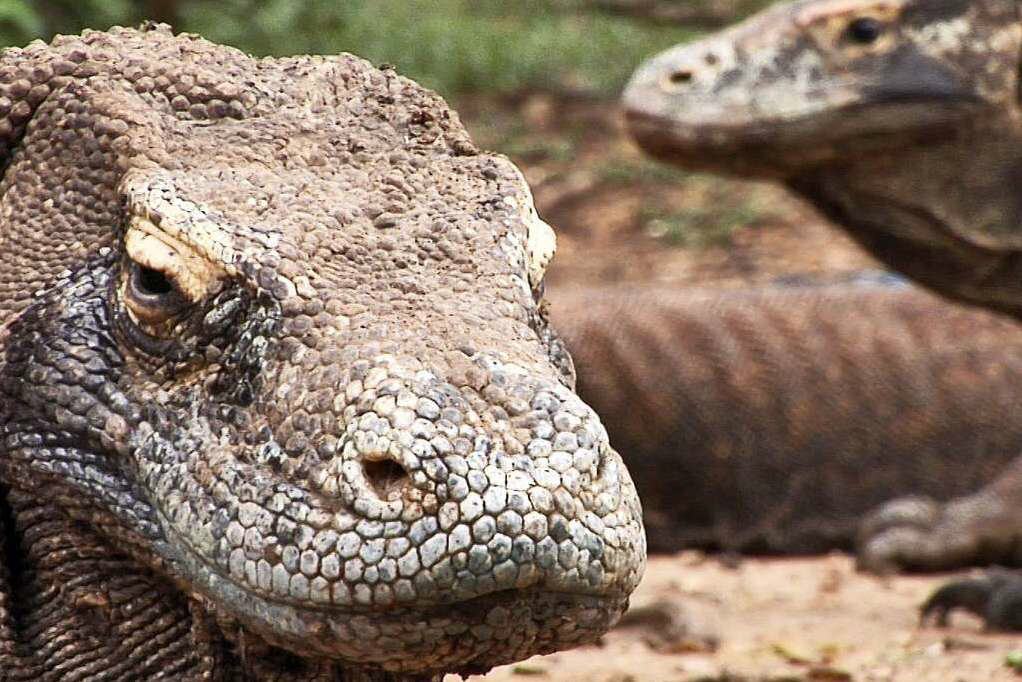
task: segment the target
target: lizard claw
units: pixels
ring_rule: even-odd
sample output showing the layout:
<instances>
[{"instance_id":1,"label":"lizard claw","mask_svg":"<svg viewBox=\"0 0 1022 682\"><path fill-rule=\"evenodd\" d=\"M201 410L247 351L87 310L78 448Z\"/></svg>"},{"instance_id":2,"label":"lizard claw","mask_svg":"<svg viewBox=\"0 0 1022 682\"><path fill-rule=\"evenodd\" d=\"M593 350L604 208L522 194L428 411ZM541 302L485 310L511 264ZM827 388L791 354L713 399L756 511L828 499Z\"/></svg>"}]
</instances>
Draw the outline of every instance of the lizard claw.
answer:
<instances>
[{"instance_id":1,"label":"lizard claw","mask_svg":"<svg viewBox=\"0 0 1022 682\"><path fill-rule=\"evenodd\" d=\"M982 617L988 630L1013 631L1022 631L1022 573L994 569L983 577L954 580L937 589L921 607L921 624L932 622L941 627L947 627L950 613L958 608Z\"/></svg>"}]
</instances>

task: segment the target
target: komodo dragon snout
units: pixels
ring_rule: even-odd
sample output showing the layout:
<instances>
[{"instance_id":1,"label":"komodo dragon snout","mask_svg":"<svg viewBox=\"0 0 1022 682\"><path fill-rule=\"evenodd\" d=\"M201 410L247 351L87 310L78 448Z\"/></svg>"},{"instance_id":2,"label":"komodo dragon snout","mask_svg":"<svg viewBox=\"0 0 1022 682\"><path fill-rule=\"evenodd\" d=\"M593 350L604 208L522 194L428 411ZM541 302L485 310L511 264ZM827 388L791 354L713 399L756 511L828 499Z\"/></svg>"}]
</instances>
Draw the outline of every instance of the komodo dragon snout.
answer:
<instances>
[{"instance_id":1,"label":"komodo dragon snout","mask_svg":"<svg viewBox=\"0 0 1022 682\"><path fill-rule=\"evenodd\" d=\"M643 571L644 541L635 491L597 416L574 394L571 361L550 330L534 296L553 247L553 233L537 218L523 177L506 159L478 152L441 99L403 78L349 56L255 60L233 50L160 29L89 34L4 52L0 69L0 150L3 154L0 295L0 471L15 517L41 506L77 520L76 532L97 535L198 600L234 639L255 637L294 654L406 672L471 671L592 640L616 620Z\"/></svg>"},{"instance_id":2,"label":"komodo dragon snout","mask_svg":"<svg viewBox=\"0 0 1022 682\"><path fill-rule=\"evenodd\" d=\"M804 168L852 159L913 141L912 132L926 134L953 126L982 109L998 109L1016 95L1020 34L1017 3L1011 0L806 0L778 5L721 34L669 50L648 61L634 75L623 98L633 134L648 151L665 158L713 170L780 177L803 172Z\"/></svg>"}]
</instances>

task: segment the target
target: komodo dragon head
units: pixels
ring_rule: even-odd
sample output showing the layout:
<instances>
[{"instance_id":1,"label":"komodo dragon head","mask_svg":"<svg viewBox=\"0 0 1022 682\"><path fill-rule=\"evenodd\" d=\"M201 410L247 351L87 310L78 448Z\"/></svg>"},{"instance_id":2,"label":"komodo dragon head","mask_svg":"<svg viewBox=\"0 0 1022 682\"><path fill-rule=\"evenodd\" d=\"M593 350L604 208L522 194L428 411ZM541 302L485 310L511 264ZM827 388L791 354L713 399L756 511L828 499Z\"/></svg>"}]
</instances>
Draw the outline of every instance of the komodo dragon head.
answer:
<instances>
[{"instance_id":1,"label":"komodo dragon head","mask_svg":"<svg viewBox=\"0 0 1022 682\"><path fill-rule=\"evenodd\" d=\"M858 240L892 266L953 296L1022 315L1022 123L1019 106L1022 24L1018 0L806 0L776 6L727 31L693 44L676 47L650 60L637 71L624 96L632 133L648 152L689 167L748 176L781 179L851 231Z\"/></svg>"},{"instance_id":2,"label":"komodo dragon head","mask_svg":"<svg viewBox=\"0 0 1022 682\"><path fill-rule=\"evenodd\" d=\"M95 585L75 603L118 613L126 598L92 562L65 564L87 540L147 585L161 580L188 599L170 618L206 613L242 664L282 650L280 672L369 667L408 674L472 671L597 639L621 613L643 570L645 545L635 490L596 415L574 394L571 362L539 311L537 295L554 236L537 217L523 176L505 158L478 152L443 100L405 79L350 56L259 59L160 26L59 38L0 54L0 475L8 534L0 574L0 641L0 668L26 671L127 665L93 660L119 643L101 643L84 663L59 643L93 635L66 631L80 621L56 623L50 637L19 621L32 606L49 603L23 589L57 575L49 594Z\"/></svg>"}]
</instances>

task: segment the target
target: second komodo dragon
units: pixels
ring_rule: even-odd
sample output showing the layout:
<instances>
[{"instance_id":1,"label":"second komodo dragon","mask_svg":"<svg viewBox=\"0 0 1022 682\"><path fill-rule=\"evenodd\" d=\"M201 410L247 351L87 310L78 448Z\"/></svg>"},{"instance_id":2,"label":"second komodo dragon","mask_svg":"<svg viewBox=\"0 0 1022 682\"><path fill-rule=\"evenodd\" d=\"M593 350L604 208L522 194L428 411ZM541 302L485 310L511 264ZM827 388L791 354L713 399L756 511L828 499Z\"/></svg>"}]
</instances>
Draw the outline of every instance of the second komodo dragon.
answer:
<instances>
[{"instance_id":1,"label":"second komodo dragon","mask_svg":"<svg viewBox=\"0 0 1022 682\"><path fill-rule=\"evenodd\" d=\"M632 129L641 145L653 154L687 166L781 180L825 212L881 260L946 295L1022 317L1022 109L1020 105L1022 50L1022 4L1013 0L804 0L777 6L720 35L663 53L638 70L625 96ZM863 529L859 560L867 568L948 568L987 558L1017 565L1022 563L1022 455L1011 462L994 481L975 492L944 503L921 499L894 501L869 520ZM959 604L982 613L991 625L1022 628L1022 585L1000 576L991 581L966 583L940 593L930 605L938 611ZM941 476L960 477L960 468L941 463Z\"/></svg>"},{"instance_id":2,"label":"second komodo dragon","mask_svg":"<svg viewBox=\"0 0 1022 682\"><path fill-rule=\"evenodd\" d=\"M254 59L228 47L151 26L62 37L0 52L0 678L4 680L434 680L596 640L616 621L644 570L644 539L636 493L596 414L574 394L570 362L541 314L536 295L554 244L550 228L538 220L522 175L505 158L477 151L454 114L433 92L351 56Z\"/></svg>"}]
</instances>

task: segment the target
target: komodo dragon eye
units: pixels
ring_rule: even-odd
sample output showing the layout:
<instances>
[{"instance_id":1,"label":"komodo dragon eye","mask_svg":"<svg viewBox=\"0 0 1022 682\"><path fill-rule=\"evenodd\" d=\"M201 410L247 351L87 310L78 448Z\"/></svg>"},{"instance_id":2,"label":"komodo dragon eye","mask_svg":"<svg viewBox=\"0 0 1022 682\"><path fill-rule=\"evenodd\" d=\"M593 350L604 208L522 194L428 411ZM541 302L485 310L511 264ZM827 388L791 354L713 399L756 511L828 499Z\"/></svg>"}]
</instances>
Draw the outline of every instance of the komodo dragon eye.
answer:
<instances>
[{"instance_id":1,"label":"komodo dragon eye","mask_svg":"<svg viewBox=\"0 0 1022 682\"><path fill-rule=\"evenodd\" d=\"M133 218L124 240L125 256L121 270L119 290L121 304L132 320L151 336L162 338L172 335L173 326L191 309L221 287L223 274L215 264L203 258L199 252L177 237L173 231L161 229L146 219Z\"/></svg>"},{"instance_id":2,"label":"komodo dragon eye","mask_svg":"<svg viewBox=\"0 0 1022 682\"><path fill-rule=\"evenodd\" d=\"M882 22L872 17L860 17L851 22L848 27L846 34L852 42L862 45L869 45L875 43L880 37L884 30L884 26Z\"/></svg>"},{"instance_id":3,"label":"komodo dragon eye","mask_svg":"<svg viewBox=\"0 0 1022 682\"><path fill-rule=\"evenodd\" d=\"M124 291L124 302L131 310L134 316L150 323L156 323L166 321L182 311L187 306L188 302L168 276L159 270L132 261L128 263Z\"/></svg>"}]
</instances>

